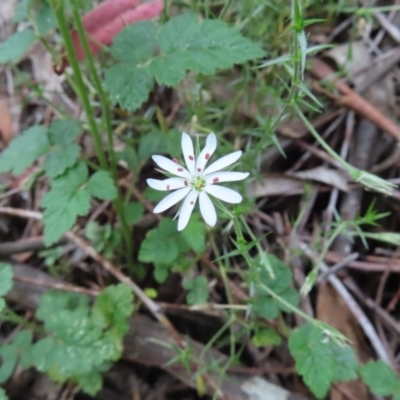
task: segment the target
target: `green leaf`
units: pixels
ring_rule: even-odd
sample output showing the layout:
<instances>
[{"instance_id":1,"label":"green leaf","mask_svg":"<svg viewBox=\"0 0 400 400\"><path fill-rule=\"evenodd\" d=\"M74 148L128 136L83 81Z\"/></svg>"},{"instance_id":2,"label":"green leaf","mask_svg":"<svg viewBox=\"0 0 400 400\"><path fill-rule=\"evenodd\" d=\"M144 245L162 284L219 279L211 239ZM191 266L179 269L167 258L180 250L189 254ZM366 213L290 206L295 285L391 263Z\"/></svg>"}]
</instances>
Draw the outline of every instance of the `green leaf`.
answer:
<instances>
[{"instance_id":1,"label":"green leaf","mask_svg":"<svg viewBox=\"0 0 400 400\"><path fill-rule=\"evenodd\" d=\"M181 232L186 241L192 249L198 253L202 253L205 251L206 243L205 245L206 229L205 224L202 222L193 218L192 217L187 227Z\"/></svg>"},{"instance_id":2,"label":"green leaf","mask_svg":"<svg viewBox=\"0 0 400 400\"><path fill-rule=\"evenodd\" d=\"M92 196L96 197L102 200L114 200L117 196L117 190L113 181L108 172L104 171L98 171L92 175L89 180L87 188L89 192Z\"/></svg>"},{"instance_id":3,"label":"green leaf","mask_svg":"<svg viewBox=\"0 0 400 400\"><path fill-rule=\"evenodd\" d=\"M145 240L142 243L139 253L139 260L143 262L163 264L170 264L178 257L180 250L180 246L179 241L182 240L177 231L175 223L170 218L164 218L160 223L158 227L147 232Z\"/></svg>"},{"instance_id":4,"label":"green leaf","mask_svg":"<svg viewBox=\"0 0 400 400\"><path fill-rule=\"evenodd\" d=\"M47 176L51 178L57 177L65 172L69 168L73 166L76 162L79 156L80 152L80 148L76 143L72 143L61 147L52 147L45 161L43 166Z\"/></svg>"},{"instance_id":5,"label":"green leaf","mask_svg":"<svg viewBox=\"0 0 400 400\"><path fill-rule=\"evenodd\" d=\"M14 139L6 149L2 153L0 156L0 172L7 172L11 171L14 175L18 175L22 172L41 156L45 154L48 151L49 145L46 128L41 126L35 126L28 129L21 135Z\"/></svg>"},{"instance_id":6,"label":"green leaf","mask_svg":"<svg viewBox=\"0 0 400 400\"><path fill-rule=\"evenodd\" d=\"M269 287L272 290L278 294L283 291L292 284L292 273L288 265L282 262L282 261L272 254L268 254L267 257L270 265L274 274L274 279L271 275L267 269L263 266L260 272L260 279L264 285Z\"/></svg>"},{"instance_id":7,"label":"green leaf","mask_svg":"<svg viewBox=\"0 0 400 400\"><path fill-rule=\"evenodd\" d=\"M13 34L4 41L0 46L0 64L15 62L19 61L28 51L36 40L35 34L32 29L24 29L26 30L19 31Z\"/></svg>"},{"instance_id":8,"label":"green leaf","mask_svg":"<svg viewBox=\"0 0 400 400\"><path fill-rule=\"evenodd\" d=\"M160 53L148 67L151 72L160 84L165 84L169 86L175 86L184 78L187 70L192 70L207 75L214 74L217 69L228 68L240 63L263 56L265 54L260 47L242 36L237 29L229 27L221 20L205 20L198 23L197 16L186 14L171 19L160 29L158 44L160 48Z\"/></svg>"},{"instance_id":9,"label":"green leaf","mask_svg":"<svg viewBox=\"0 0 400 400\"><path fill-rule=\"evenodd\" d=\"M395 374L392 368L387 364L380 360L376 361L371 361L359 368L360 374L363 380L368 386L370 388L371 392L378 396L387 396L391 395L395 392L399 385L398 379Z\"/></svg>"},{"instance_id":10,"label":"green leaf","mask_svg":"<svg viewBox=\"0 0 400 400\"><path fill-rule=\"evenodd\" d=\"M6 303L4 299L2 298L0 298L0 313L3 311L6 305Z\"/></svg>"},{"instance_id":11,"label":"green leaf","mask_svg":"<svg viewBox=\"0 0 400 400\"><path fill-rule=\"evenodd\" d=\"M97 394L98 391L102 388L103 382L101 375L96 371L91 371L91 372L78 376L77 381L78 384L81 390L85 393L93 397Z\"/></svg>"},{"instance_id":12,"label":"green leaf","mask_svg":"<svg viewBox=\"0 0 400 400\"><path fill-rule=\"evenodd\" d=\"M0 400L9 400L6 394L6 393L3 388L0 387Z\"/></svg>"},{"instance_id":13,"label":"green leaf","mask_svg":"<svg viewBox=\"0 0 400 400\"><path fill-rule=\"evenodd\" d=\"M197 277L187 280L183 283L183 288L188 291L187 297L186 297L188 305L202 304L206 303L208 299L209 295L208 283L207 279L203 276L197 276Z\"/></svg>"},{"instance_id":14,"label":"green leaf","mask_svg":"<svg viewBox=\"0 0 400 400\"><path fill-rule=\"evenodd\" d=\"M353 349L349 345L345 344L340 344L332 341L330 347L332 356L335 364L334 371L333 382L343 381L347 381L357 379L357 375L358 363L356 356Z\"/></svg>"},{"instance_id":15,"label":"green leaf","mask_svg":"<svg viewBox=\"0 0 400 400\"><path fill-rule=\"evenodd\" d=\"M144 212L144 207L141 203L137 202L132 202L128 204L127 204L124 210L124 212L127 224L131 226L138 222L141 217L143 216Z\"/></svg>"},{"instance_id":16,"label":"green leaf","mask_svg":"<svg viewBox=\"0 0 400 400\"><path fill-rule=\"evenodd\" d=\"M54 122L50 125L48 134L50 142L53 146L63 146L68 145L74 142L80 133L81 131L81 127L78 121L71 119L65 119L59 120Z\"/></svg>"},{"instance_id":17,"label":"green leaf","mask_svg":"<svg viewBox=\"0 0 400 400\"><path fill-rule=\"evenodd\" d=\"M88 173L86 165L82 163L78 163L74 167L69 169L65 174L53 180L51 189L42 199L41 206L45 208L43 215L45 243L48 246L58 241L66 231L68 231L74 224L77 217L87 215L90 209L90 194L85 188L79 187L86 181Z\"/></svg>"},{"instance_id":18,"label":"green leaf","mask_svg":"<svg viewBox=\"0 0 400 400\"><path fill-rule=\"evenodd\" d=\"M143 21L128 26L116 36L110 49L110 50L114 57L120 60L135 64L143 63L149 59L154 53L156 45L156 28L155 24L151 22Z\"/></svg>"},{"instance_id":19,"label":"green leaf","mask_svg":"<svg viewBox=\"0 0 400 400\"><path fill-rule=\"evenodd\" d=\"M278 317L279 313L279 309L277 304L275 300L268 296L260 296L254 301L253 305L253 309L256 314L260 317L265 318L269 320L272 320Z\"/></svg>"},{"instance_id":20,"label":"green leaf","mask_svg":"<svg viewBox=\"0 0 400 400\"><path fill-rule=\"evenodd\" d=\"M37 27L39 35L44 35L49 31L57 26L57 20L53 10L50 5L46 4L43 4L41 8L37 13L35 20Z\"/></svg>"},{"instance_id":21,"label":"green leaf","mask_svg":"<svg viewBox=\"0 0 400 400\"><path fill-rule=\"evenodd\" d=\"M130 111L137 110L147 98L154 85L154 79L145 69L136 67L135 65L123 64L118 64L106 71L105 76L104 85L109 94L110 98L113 103L118 103L123 108Z\"/></svg>"},{"instance_id":22,"label":"green leaf","mask_svg":"<svg viewBox=\"0 0 400 400\"><path fill-rule=\"evenodd\" d=\"M12 288L13 284L13 270L11 265L6 263L0 262L0 296L4 296Z\"/></svg>"},{"instance_id":23,"label":"green leaf","mask_svg":"<svg viewBox=\"0 0 400 400\"><path fill-rule=\"evenodd\" d=\"M113 285L108 287L97 297L93 311L103 316L111 330L121 338L128 332L129 328L128 319L133 311L133 294L131 289L125 284L120 284L118 285Z\"/></svg>"},{"instance_id":24,"label":"green leaf","mask_svg":"<svg viewBox=\"0 0 400 400\"><path fill-rule=\"evenodd\" d=\"M140 142L138 154L142 159L146 159L155 154L165 153L169 143L166 134L159 132L152 132L143 136Z\"/></svg>"},{"instance_id":25,"label":"green leaf","mask_svg":"<svg viewBox=\"0 0 400 400\"><path fill-rule=\"evenodd\" d=\"M292 306L297 307L299 303L300 297L298 291L292 287L288 287L283 291L279 294L282 298L292 305ZM292 312L292 309L286 306L282 303L277 301L277 304L279 308L283 311L288 312L286 313Z\"/></svg>"},{"instance_id":26,"label":"green leaf","mask_svg":"<svg viewBox=\"0 0 400 400\"><path fill-rule=\"evenodd\" d=\"M281 344L282 340L281 338L274 328L265 328L267 329L262 329L258 330L254 336L252 338L252 343L257 347L278 346Z\"/></svg>"},{"instance_id":27,"label":"green leaf","mask_svg":"<svg viewBox=\"0 0 400 400\"><path fill-rule=\"evenodd\" d=\"M139 158L137 154L133 148L127 145L121 152L116 153L119 161L120 160L124 161L127 163L129 168L134 171L137 167L139 163Z\"/></svg>"},{"instance_id":28,"label":"green leaf","mask_svg":"<svg viewBox=\"0 0 400 400\"><path fill-rule=\"evenodd\" d=\"M289 339L289 349L296 362L296 370L303 377L304 381L316 397L321 399L326 395L333 380L335 363L332 357L327 338L321 330L311 324L306 324L294 330Z\"/></svg>"},{"instance_id":29,"label":"green leaf","mask_svg":"<svg viewBox=\"0 0 400 400\"><path fill-rule=\"evenodd\" d=\"M0 384L6 382L13 372L17 363L18 358L15 346L11 345L4 345L0 347L1 364L0 369Z\"/></svg>"},{"instance_id":30,"label":"green leaf","mask_svg":"<svg viewBox=\"0 0 400 400\"><path fill-rule=\"evenodd\" d=\"M155 266L153 273L155 280L159 283L164 283L168 276L168 274L171 268L171 265L167 264L159 263L157 263L153 266Z\"/></svg>"}]
</instances>

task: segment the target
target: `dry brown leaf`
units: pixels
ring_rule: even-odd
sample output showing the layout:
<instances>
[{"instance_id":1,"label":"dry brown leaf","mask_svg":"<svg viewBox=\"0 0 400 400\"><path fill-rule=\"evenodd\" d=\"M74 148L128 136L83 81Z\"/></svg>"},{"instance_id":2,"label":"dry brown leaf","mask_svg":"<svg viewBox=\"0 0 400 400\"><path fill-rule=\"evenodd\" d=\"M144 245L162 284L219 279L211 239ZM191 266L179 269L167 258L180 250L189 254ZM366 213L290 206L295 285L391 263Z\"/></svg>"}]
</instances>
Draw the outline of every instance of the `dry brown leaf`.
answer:
<instances>
[{"instance_id":1,"label":"dry brown leaf","mask_svg":"<svg viewBox=\"0 0 400 400\"><path fill-rule=\"evenodd\" d=\"M348 311L348 307L344 301L332 287L327 282L319 285L318 291L317 308L317 318L329 324L337 329L350 340L358 358L359 362L363 363L368 361L368 346L365 340L362 332L357 322L352 314ZM368 389L360 379L359 381L341 382L339 387L343 387L343 392L350 393L358 400L369 400ZM338 390L332 387L330 400L347 400L347 398Z\"/></svg>"},{"instance_id":2,"label":"dry brown leaf","mask_svg":"<svg viewBox=\"0 0 400 400\"><path fill-rule=\"evenodd\" d=\"M12 138L14 133L12 117L11 118L11 113L9 108L8 103L5 99L0 96L0 134L3 144L6 145L9 143Z\"/></svg>"},{"instance_id":3,"label":"dry brown leaf","mask_svg":"<svg viewBox=\"0 0 400 400\"><path fill-rule=\"evenodd\" d=\"M304 183L300 179L292 177L277 174L266 176L259 181L252 182L249 186L248 193L250 197L262 197L266 196L287 195L285 196L301 194L304 192Z\"/></svg>"},{"instance_id":4,"label":"dry brown leaf","mask_svg":"<svg viewBox=\"0 0 400 400\"><path fill-rule=\"evenodd\" d=\"M288 174L287 175L296 177L305 180L310 180L319 182L335 187L340 190L347 192L349 190L346 177L344 172L339 170L332 169L325 166L320 166L315 168L311 169Z\"/></svg>"}]
</instances>

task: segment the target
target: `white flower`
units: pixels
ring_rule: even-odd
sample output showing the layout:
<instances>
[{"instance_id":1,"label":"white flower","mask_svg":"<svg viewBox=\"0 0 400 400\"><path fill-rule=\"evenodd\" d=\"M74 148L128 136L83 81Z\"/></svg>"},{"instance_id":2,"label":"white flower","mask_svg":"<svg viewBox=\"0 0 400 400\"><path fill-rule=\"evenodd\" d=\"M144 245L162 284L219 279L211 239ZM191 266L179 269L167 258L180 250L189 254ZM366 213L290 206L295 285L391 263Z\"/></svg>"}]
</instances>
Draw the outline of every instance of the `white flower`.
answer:
<instances>
[{"instance_id":1,"label":"white flower","mask_svg":"<svg viewBox=\"0 0 400 400\"><path fill-rule=\"evenodd\" d=\"M178 231L182 230L186 227L198 198L201 213L206 223L211 226L215 226L217 219L216 211L210 198L209 194L223 201L234 204L242 202L242 197L237 191L215 184L230 181L237 181L245 179L250 173L221 171L223 169L234 163L240 158L242 151L236 151L217 160L205 169L208 161L213 154L217 146L217 141L214 133L209 134L206 140L206 144L196 160L192 141L189 135L183 131L181 141L182 149L187 169L180 165L176 159L171 160L163 156L155 155L151 157L160 168L176 176L164 180L148 179L147 182L150 187L157 190L173 192L160 201L154 209L154 213L159 213L168 209L183 199L184 200L178 213Z\"/></svg>"}]
</instances>

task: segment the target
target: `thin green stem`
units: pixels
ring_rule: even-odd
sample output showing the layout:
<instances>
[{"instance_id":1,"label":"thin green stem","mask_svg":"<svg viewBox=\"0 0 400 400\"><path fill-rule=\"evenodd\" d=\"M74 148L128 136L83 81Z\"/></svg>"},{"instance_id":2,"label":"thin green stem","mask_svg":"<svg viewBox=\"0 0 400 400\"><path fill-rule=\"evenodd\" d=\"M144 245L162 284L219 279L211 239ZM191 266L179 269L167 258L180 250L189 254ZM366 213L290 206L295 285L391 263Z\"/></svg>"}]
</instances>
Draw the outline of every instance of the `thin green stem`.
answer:
<instances>
[{"instance_id":1,"label":"thin green stem","mask_svg":"<svg viewBox=\"0 0 400 400\"><path fill-rule=\"evenodd\" d=\"M93 115L93 111L90 102L84 83L82 75L69 31L64 12L64 1L59 1L51 0L51 4L54 10L58 23L59 28L63 39L69 62L72 68L77 85L76 87L77 93L80 99L89 123L90 130L94 143L101 167L107 171L107 162L102 145L101 135Z\"/></svg>"}]
</instances>

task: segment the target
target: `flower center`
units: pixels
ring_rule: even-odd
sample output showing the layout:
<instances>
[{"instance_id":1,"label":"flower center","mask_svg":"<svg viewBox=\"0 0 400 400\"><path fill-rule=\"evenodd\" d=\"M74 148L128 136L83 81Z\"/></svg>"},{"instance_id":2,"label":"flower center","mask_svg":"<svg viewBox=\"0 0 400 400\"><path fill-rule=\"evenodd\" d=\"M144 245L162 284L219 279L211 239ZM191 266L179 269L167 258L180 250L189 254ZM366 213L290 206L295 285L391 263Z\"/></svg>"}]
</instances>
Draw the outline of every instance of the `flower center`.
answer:
<instances>
[{"instance_id":1,"label":"flower center","mask_svg":"<svg viewBox=\"0 0 400 400\"><path fill-rule=\"evenodd\" d=\"M204 178L200 176L195 176L191 182L192 187L196 190L200 192L201 191L202 191L205 186L206 182Z\"/></svg>"}]
</instances>

